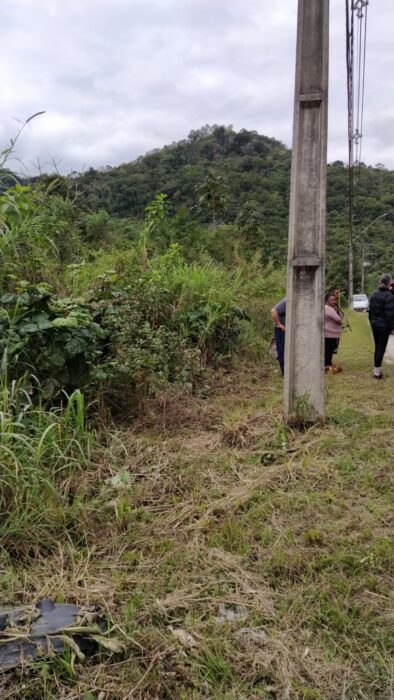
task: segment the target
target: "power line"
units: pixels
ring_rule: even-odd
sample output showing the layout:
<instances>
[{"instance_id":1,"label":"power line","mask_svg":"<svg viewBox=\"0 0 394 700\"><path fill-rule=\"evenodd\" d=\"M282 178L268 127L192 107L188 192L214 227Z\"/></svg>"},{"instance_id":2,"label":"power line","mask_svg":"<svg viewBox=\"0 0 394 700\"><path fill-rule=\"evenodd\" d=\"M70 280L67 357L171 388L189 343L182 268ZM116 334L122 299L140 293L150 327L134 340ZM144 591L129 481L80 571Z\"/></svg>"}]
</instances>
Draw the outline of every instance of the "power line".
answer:
<instances>
[{"instance_id":1,"label":"power line","mask_svg":"<svg viewBox=\"0 0 394 700\"><path fill-rule=\"evenodd\" d=\"M368 1L364 6L359 3L359 7L354 9L357 19L356 23L357 31L357 53L356 57L357 75L357 97L356 120L356 128L354 134L356 149L355 165L357 165L356 180L357 185L360 173L363 129L364 102L365 88L366 43L367 29L367 23ZM353 3L354 7L358 3Z\"/></svg>"},{"instance_id":2,"label":"power line","mask_svg":"<svg viewBox=\"0 0 394 700\"><path fill-rule=\"evenodd\" d=\"M350 304L353 293L353 196L353 37L354 21L353 12L350 11L349 0L345 0L346 4L346 56L347 78L348 125L348 211L349 215L348 250L348 299Z\"/></svg>"},{"instance_id":3,"label":"power line","mask_svg":"<svg viewBox=\"0 0 394 700\"><path fill-rule=\"evenodd\" d=\"M361 160L363 129L365 82L367 19L367 12L369 0L345 0L346 4L346 56L347 78L348 126L348 153L349 187L349 285L348 293L350 298L353 293L353 226L361 167Z\"/></svg>"},{"instance_id":4,"label":"power line","mask_svg":"<svg viewBox=\"0 0 394 700\"><path fill-rule=\"evenodd\" d=\"M354 185L358 184L361 162L364 110L365 84L366 49L368 0L346 0L346 49L348 110L349 167L354 168L353 179Z\"/></svg>"}]
</instances>

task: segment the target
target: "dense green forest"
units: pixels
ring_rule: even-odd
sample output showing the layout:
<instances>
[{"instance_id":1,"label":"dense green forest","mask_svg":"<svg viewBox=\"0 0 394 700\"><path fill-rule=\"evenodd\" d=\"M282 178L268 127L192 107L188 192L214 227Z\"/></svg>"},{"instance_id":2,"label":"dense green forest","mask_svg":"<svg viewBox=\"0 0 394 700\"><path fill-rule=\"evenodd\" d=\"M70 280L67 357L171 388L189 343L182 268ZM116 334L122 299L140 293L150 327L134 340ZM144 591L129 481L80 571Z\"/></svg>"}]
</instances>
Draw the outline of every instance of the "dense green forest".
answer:
<instances>
[{"instance_id":1,"label":"dense green forest","mask_svg":"<svg viewBox=\"0 0 394 700\"><path fill-rule=\"evenodd\" d=\"M291 151L278 141L246 130L235 132L230 126L206 126L190 133L187 139L153 151L131 163L99 171L90 169L78 179L83 206L89 211L105 210L113 217L141 219L146 205L160 191L167 195L172 224L172 238L182 245L186 254L192 256L203 249L221 258L224 249L215 250L206 230L199 229L199 224L220 224L224 227L220 235L239 245L245 253L257 250L264 261L282 265L286 262ZM363 252L371 288L375 283L377 271L391 267L394 250L394 173L381 165L372 167L361 164L356 173L354 220L355 252L355 291L360 289ZM345 291L347 287L348 204L349 176L347 167L338 160L327 167L327 286L338 283ZM380 220L363 234L368 225L381 216Z\"/></svg>"},{"instance_id":2,"label":"dense green forest","mask_svg":"<svg viewBox=\"0 0 394 700\"><path fill-rule=\"evenodd\" d=\"M229 126L206 126L191 132L186 139L149 153L121 166L90 169L81 174L75 173L67 177L45 175L23 183L49 189L52 196L67 203L61 216L63 224L68 226L68 238L80 237L82 241L93 246L114 245L116 240L135 241L148 204L160 193L165 194L165 221L155 237L155 249L163 252L170 243L180 244L185 259L192 260L203 254L230 266L234 261L233 254L236 249L245 259L257 252L263 264L270 262L277 267L286 265L291 151L278 141L244 129L237 132ZM354 291L360 291L362 283L362 262L364 266L366 291L371 291L381 270L391 268L394 250L394 173L380 164L373 167L360 164L355 173L355 198L353 218L354 252ZM340 160L327 166L327 245L326 286L339 285L346 295L348 282L349 176L348 168ZM12 174L3 171L2 189L12 184ZM70 247L70 240L61 245Z\"/></svg>"}]
</instances>

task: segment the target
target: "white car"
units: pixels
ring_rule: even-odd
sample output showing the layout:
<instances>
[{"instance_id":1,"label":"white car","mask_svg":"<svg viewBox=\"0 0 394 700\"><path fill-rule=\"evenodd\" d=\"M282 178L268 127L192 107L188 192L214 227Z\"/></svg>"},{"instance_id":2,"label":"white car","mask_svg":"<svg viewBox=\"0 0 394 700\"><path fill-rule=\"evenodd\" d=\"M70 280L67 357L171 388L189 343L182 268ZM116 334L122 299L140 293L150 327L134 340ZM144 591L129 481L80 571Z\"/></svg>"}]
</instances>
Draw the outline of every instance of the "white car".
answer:
<instances>
[{"instance_id":1,"label":"white car","mask_svg":"<svg viewBox=\"0 0 394 700\"><path fill-rule=\"evenodd\" d=\"M354 294L353 297L352 306L353 310L358 311L363 311L367 312L369 308L369 303L368 296L365 294Z\"/></svg>"}]
</instances>

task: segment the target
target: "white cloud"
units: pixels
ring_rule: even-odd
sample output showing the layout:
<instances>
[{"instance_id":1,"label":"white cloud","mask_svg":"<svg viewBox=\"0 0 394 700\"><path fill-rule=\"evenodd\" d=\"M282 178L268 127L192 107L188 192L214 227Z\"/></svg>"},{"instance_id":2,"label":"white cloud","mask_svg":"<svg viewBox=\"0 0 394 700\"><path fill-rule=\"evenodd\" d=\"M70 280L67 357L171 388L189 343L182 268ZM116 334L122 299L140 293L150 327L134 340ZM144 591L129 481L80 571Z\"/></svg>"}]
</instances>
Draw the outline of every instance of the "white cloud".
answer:
<instances>
[{"instance_id":1,"label":"white cloud","mask_svg":"<svg viewBox=\"0 0 394 700\"><path fill-rule=\"evenodd\" d=\"M151 149L184 138L190 130L206 123L233 124L236 129L247 128L278 139L291 146L297 0L231 0L111 0L2 0L2 45L0 135L3 146L15 133L18 125L11 117L22 119L41 109L47 113L29 124L18 143L18 154L26 163L60 161L62 171L129 161ZM391 35L394 18L394 3L390 0L369 5L363 148L363 159L368 163L382 162L394 169L393 107L394 81L394 49ZM331 0L329 131L328 160L347 159L347 121L345 55L345 17L343 0Z\"/></svg>"}]
</instances>

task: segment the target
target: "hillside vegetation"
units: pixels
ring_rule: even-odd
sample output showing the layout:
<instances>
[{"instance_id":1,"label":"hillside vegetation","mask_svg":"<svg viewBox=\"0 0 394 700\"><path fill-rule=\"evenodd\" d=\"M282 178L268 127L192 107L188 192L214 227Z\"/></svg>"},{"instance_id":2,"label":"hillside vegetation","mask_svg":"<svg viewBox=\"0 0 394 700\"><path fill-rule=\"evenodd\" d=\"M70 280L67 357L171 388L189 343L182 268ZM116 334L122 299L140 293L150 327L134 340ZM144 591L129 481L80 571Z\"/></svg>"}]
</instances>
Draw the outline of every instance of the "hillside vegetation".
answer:
<instances>
[{"instance_id":1,"label":"hillside vegetation","mask_svg":"<svg viewBox=\"0 0 394 700\"><path fill-rule=\"evenodd\" d=\"M285 292L285 266L290 153L281 143L249 132L214 126L190 134L188 139L119 168L64 177L55 175L22 182L6 169L9 148L3 151L0 193L0 587L2 604L32 604L46 596L54 600L98 605L109 623L92 656L82 661L73 645L57 658L39 658L34 664L0 676L0 698L16 700L154 700L337 700L389 700L390 690L388 606L391 548L389 536L390 388L391 366L378 388L371 376L371 339L366 315L350 314L351 327L341 340L340 360L345 372L327 378L327 423L293 431L282 421L282 378L267 353L272 331L270 308ZM393 172L363 166L360 170L360 225L369 287L376 284L377 273L392 263ZM327 285L346 280L346 168L340 162L329 166Z\"/></svg>"},{"instance_id":2,"label":"hillside vegetation","mask_svg":"<svg viewBox=\"0 0 394 700\"><path fill-rule=\"evenodd\" d=\"M133 162L100 171L89 169L79 180L83 204L91 211L105 209L111 216L141 218L146 205L161 191L168 196L172 221L172 237L183 246L187 255L194 256L198 250L205 250L223 260L223 250L217 251L198 224L219 222L226 225L225 234L232 244L237 243L246 251L258 250L264 262L271 260L281 265L286 262L291 151L278 141L246 130L235 132L230 126L206 126L190 133L187 139L153 151ZM377 272L391 267L394 251L394 173L380 164L372 167L361 164L356 172L356 194L354 228L355 244L355 292L361 288L362 245L367 263L367 286L370 290ZM342 162L338 161L327 166L327 286L336 284L347 290L348 187L348 170ZM363 233L370 223L384 214L385 216Z\"/></svg>"}]
</instances>

